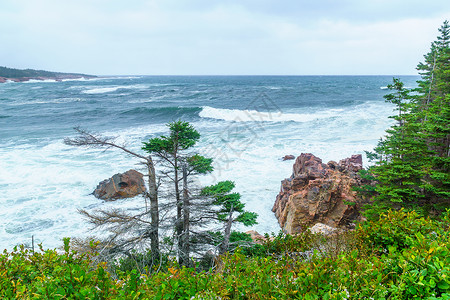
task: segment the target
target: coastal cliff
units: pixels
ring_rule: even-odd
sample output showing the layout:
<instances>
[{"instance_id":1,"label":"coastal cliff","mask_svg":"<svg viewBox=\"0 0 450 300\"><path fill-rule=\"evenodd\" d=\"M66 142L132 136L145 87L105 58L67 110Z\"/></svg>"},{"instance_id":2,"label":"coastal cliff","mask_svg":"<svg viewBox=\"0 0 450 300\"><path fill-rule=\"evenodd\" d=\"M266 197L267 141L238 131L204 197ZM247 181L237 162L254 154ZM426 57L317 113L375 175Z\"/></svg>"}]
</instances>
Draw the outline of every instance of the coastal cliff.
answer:
<instances>
[{"instance_id":1,"label":"coastal cliff","mask_svg":"<svg viewBox=\"0 0 450 300\"><path fill-rule=\"evenodd\" d=\"M358 173L362 168L362 155L354 155L337 163L333 161L324 164L321 159L310 153L302 153L295 161L291 177L281 181L281 192L277 195L273 210L283 231L290 234L298 233L306 228L318 223L322 223L332 227L348 227L352 222L360 217L359 210L362 204L362 200L352 188L361 185L361 179Z\"/></svg>"}]
</instances>

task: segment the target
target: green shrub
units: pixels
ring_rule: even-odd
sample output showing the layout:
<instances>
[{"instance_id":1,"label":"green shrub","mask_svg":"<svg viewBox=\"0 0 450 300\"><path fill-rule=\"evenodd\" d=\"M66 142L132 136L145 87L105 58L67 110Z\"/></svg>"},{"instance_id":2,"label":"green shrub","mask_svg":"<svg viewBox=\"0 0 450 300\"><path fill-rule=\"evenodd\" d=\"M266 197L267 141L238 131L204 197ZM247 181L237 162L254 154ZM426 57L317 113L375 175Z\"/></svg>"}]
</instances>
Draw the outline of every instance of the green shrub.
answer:
<instances>
[{"instance_id":1,"label":"green shrub","mask_svg":"<svg viewBox=\"0 0 450 300\"><path fill-rule=\"evenodd\" d=\"M36 252L26 249L23 246L14 248L13 252L4 251L0 258L0 297L3 299L13 299L17 298L30 299L30 298L37 299L41 298L46 299L64 299L70 298L81 299L104 299L109 298L116 294L116 283L104 269L104 264L100 264L95 267L91 267L91 260L89 256L85 255L79 255L69 249L69 239L64 239L64 253L59 253L55 250L43 250L40 245L40 251Z\"/></svg>"},{"instance_id":2,"label":"green shrub","mask_svg":"<svg viewBox=\"0 0 450 300\"><path fill-rule=\"evenodd\" d=\"M248 256L246 252L253 248L238 249L234 253L214 258L217 263L214 269L204 272L189 268L179 268L175 261L168 260L166 267L157 272L142 274L131 265L118 273L119 279L112 278L106 270L105 263L93 264L92 257L86 254L82 255L68 249L68 239L63 254L51 249L34 253L22 247L11 252L5 251L0 257L0 298L11 299L203 299L450 299L450 210L445 213L441 221L421 217L415 212L389 211L377 221L368 221L352 232L329 238L305 232L296 236L278 234L257 247L259 253ZM329 246L337 238L346 247L335 247L332 252L320 251L321 247ZM315 248L311 257L304 259L292 254Z\"/></svg>"},{"instance_id":3,"label":"green shrub","mask_svg":"<svg viewBox=\"0 0 450 300\"><path fill-rule=\"evenodd\" d=\"M410 247L414 242L416 238L416 234L419 233L426 235L437 230L438 226L438 222L433 221L428 218L421 217L417 212L413 211L407 212L402 209L397 211L389 211L380 215L379 221L371 221L363 223L359 229L359 235L369 243L376 249L382 251L387 251L390 247L394 247L399 250Z\"/></svg>"}]
</instances>

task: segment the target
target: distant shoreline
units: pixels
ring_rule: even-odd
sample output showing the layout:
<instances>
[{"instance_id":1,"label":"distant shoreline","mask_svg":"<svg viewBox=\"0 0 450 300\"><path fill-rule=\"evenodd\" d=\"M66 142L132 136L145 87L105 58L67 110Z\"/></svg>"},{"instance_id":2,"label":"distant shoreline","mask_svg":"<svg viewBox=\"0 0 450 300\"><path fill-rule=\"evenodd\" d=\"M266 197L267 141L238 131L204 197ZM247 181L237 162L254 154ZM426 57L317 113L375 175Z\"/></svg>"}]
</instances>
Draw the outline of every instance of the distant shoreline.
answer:
<instances>
[{"instance_id":1,"label":"distant shoreline","mask_svg":"<svg viewBox=\"0 0 450 300\"><path fill-rule=\"evenodd\" d=\"M46 71L43 70L25 69L24 70L5 67L0 67L0 83L4 83L9 81L16 82L26 82L32 80L36 80L43 81L48 80L61 81L67 79L79 79L83 78L88 79L95 78L98 76L76 73L66 73Z\"/></svg>"},{"instance_id":2,"label":"distant shoreline","mask_svg":"<svg viewBox=\"0 0 450 300\"><path fill-rule=\"evenodd\" d=\"M82 79L82 78L86 79L90 79L97 78L97 76L83 75L69 75L65 76L60 76L46 77L42 76L30 77L20 77L14 78L4 77L0 77L0 83L5 83L9 81L14 82L26 82L32 80L37 80L41 81L52 80L60 82L61 81L68 79Z\"/></svg>"}]
</instances>

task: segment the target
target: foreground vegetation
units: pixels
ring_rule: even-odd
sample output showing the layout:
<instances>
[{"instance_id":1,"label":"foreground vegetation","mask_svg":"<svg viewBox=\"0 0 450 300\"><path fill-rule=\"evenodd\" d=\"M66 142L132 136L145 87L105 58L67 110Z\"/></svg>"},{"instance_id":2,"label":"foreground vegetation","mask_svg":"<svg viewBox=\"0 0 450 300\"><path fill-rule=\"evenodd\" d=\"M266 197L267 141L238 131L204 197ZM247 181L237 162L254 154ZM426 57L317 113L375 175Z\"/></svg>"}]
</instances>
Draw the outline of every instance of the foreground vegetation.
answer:
<instances>
[{"instance_id":1,"label":"foreground vegetation","mask_svg":"<svg viewBox=\"0 0 450 300\"><path fill-rule=\"evenodd\" d=\"M334 299L450 299L450 211L439 221L421 217L417 213L400 210L383 214L379 221L368 221L354 231L330 237L316 235L306 232L296 236L279 235L259 245L240 249L217 259L215 268L208 271L198 271L194 268L178 268L176 262L169 261L160 267L160 273L148 270L141 275L135 270L114 272L103 263L95 264L95 254L79 254L69 249L69 240L65 241L65 251L48 250L33 252L22 247L11 252L5 251L0 257L0 298L40 299Z\"/></svg>"}]
</instances>

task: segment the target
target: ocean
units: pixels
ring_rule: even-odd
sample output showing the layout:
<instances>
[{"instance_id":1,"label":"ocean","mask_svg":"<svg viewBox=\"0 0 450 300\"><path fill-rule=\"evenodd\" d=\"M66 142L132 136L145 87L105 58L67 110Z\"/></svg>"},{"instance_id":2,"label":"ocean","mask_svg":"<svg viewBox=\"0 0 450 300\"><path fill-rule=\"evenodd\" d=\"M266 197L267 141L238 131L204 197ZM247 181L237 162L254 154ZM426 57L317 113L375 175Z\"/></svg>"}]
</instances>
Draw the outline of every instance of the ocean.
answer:
<instances>
[{"instance_id":1,"label":"ocean","mask_svg":"<svg viewBox=\"0 0 450 300\"><path fill-rule=\"evenodd\" d=\"M118 142L137 152L141 151L142 141L167 133L166 123L176 120L188 121L200 132L201 138L195 149L199 153L214 158L215 172L198 179L204 185L227 179L234 181L247 210L259 213L258 225L240 230L254 229L260 233L277 233L280 229L271 209L280 188L280 181L291 175L293 161L281 161L282 156L289 154L299 155L303 152L312 153L325 161L338 160L372 149L393 121L389 116L395 114L393 105L385 102L383 96L389 91L385 88L392 80L392 76L118 76L87 80L8 82L0 85L0 249L31 243L31 237L46 248L60 247L62 237L82 237L95 234L79 213L79 209L90 211L114 207L133 211L143 206L143 200L139 197L108 202L97 199L91 194L99 182L116 173L143 168L136 159L114 149L87 149L68 146L63 143L64 137L74 137L76 126L108 136L116 136ZM415 87L418 76L400 76L408 87ZM365 166L368 161L363 154Z\"/></svg>"}]
</instances>

